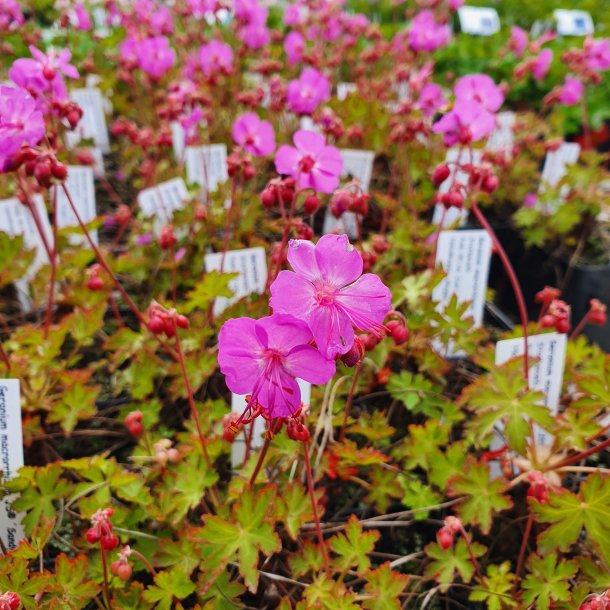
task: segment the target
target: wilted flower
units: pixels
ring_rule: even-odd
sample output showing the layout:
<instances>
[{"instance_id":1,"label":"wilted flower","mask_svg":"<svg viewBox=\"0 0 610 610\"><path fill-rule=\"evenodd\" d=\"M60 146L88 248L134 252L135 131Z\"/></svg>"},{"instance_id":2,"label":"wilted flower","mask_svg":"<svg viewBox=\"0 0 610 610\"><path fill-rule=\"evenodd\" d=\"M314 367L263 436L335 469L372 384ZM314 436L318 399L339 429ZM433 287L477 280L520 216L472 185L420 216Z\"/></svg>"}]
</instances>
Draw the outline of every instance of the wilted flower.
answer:
<instances>
[{"instance_id":1,"label":"wilted flower","mask_svg":"<svg viewBox=\"0 0 610 610\"><path fill-rule=\"evenodd\" d=\"M249 112L242 115L233 123L232 134L234 141L250 154L261 157L271 154L275 149L275 135L273 127L270 122L262 120L254 113Z\"/></svg>"}]
</instances>

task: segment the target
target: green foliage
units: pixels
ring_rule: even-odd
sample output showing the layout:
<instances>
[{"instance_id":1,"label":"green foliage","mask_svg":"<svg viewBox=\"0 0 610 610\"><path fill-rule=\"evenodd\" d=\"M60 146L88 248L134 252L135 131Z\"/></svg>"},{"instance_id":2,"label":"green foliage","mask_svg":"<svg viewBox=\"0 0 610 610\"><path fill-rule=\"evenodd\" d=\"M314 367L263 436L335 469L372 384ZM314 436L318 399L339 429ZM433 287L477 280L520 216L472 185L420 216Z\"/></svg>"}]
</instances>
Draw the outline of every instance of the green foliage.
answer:
<instances>
[{"instance_id":1,"label":"green foliage","mask_svg":"<svg viewBox=\"0 0 610 610\"><path fill-rule=\"evenodd\" d=\"M577 566L573 563L568 561L558 561L556 554L549 553L542 557L531 555L528 567L530 574L523 580L523 602L529 606L533 605L538 610L548 610L552 607L552 603L558 601L566 601L570 599L568 580L573 577L577 570Z\"/></svg>"}]
</instances>

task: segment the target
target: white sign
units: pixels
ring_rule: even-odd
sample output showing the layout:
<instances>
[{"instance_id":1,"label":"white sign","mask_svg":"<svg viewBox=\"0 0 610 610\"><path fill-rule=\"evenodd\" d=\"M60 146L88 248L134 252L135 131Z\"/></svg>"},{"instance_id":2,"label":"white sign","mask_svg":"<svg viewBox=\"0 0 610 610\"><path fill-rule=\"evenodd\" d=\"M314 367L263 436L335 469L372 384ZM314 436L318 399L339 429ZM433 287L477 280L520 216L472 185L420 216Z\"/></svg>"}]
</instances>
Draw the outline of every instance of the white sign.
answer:
<instances>
[{"instance_id":1,"label":"white sign","mask_svg":"<svg viewBox=\"0 0 610 610\"><path fill-rule=\"evenodd\" d=\"M557 33L563 36L585 36L594 34L594 25L591 16L587 11L577 10L555 9L553 14L557 24Z\"/></svg>"},{"instance_id":2,"label":"white sign","mask_svg":"<svg viewBox=\"0 0 610 610\"><path fill-rule=\"evenodd\" d=\"M516 120L516 116L514 112L501 112L496 115L496 128L489 137L486 148L490 151L503 153L507 157L512 156L514 141L514 127Z\"/></svg>"},{"instance_id":3,"label":"white sign","mask_svg":"<svg viewBox=\"0 0 610 610\"><path fill-rule=\"evenodd\" d=\"M237 436L231 447L231 462L233 468L237 468L243 464L246 452L246 435L250 436L250 450L261 448L264 443L265 424L266 420L259 416L241 433ZM246 396L242 395L232 394L232 401L231 408L232 412L241 415L247 408ZM297 380L301 393L301 403L309 406L311 397L311 384L298 378Z\"/></svg>"},{"instance_id":4,"label":"white sign","mask_svg":"<svg viewBox=\"0 0 610 610\"><path fill-rule=\"evenodd\" d=\"M22 428L19 379L0 379L0 468L3 480L11 480L17 473L18 469L24 465ZM0 537L9 551L16 549L20 541L25 535L21 523L22 515L14 512L10 505L16 499L14 494L3 497L0 503Z\"/></svg>"},{"instance_id":5,"label":"white sign","mask_svg":"<svg viewBox=\"0 0 610 610\"><path fill-rule=\"evenodd\" d=\"M342 101L346 99L350 94L358 92L357 86L355 83L347 82L339 82L337 85L337 96L338 100Z\"/></svg>"},{"instance_id":6,"label":"white sign","mask_svg":"<svg viewBox=\"0 0 610 610\"><path fill-rule=\"evenodd\" d=\"M544 393L544 403L554 416L557 413L561 394L567 339L566 333L552 333L532 336L528 338L528 354L530 359L539 359L536 363L530 366L529 375L529 385L531 389L540 391ZM517 338L500 341L496 344L495 364L499 366L511 359L524 354L524 338ZM534 427L537 444L543 445L552 443L552 437L539 427Z\"/></svg>"},{"instance_id":7,"label":"white sign","mask_svg":"<svg viewBox=\"0 0 610 610\"><path fill-rule=\"evenodd\" d=\"M567 166L577 162L580 154L580 145L577 143L564 143L563 142L558 149L547 153L544 164L541 176L541 182L539 188L539 194L543 195L545 191L548 187L555 188L566 175ZM570 191L569 185L565 184L559 191L559 199L553 202L543 201L540 205L544 208L547 213L552 211L563 201Z\"/></svg>"},{"instance_id":8,"label":"white sign","mask_svg":"<svg viewBox=\"0 0 610 610\"><path fill-rule=\"evenodd\" d=\"M320 128L314 123L313 119L309 116L303 116L300 118L299 125L300 129L308 131L316 132L317 133L321 133Z\"/></svg>"},{"instance_id":9,"label":"white sign","mask_svg":"<svg viewBox=\"0 0 610 610\"><path fill-rule=\"evenodd\" d=\"M92 168L88 166L68 166L68 175L65 186L84 224L92 222L97 217L94 182L94 173ZM62 186L57 186L57 208L57 228L80 226ZM74 244L85 243L84 234L70 236L70 241ZM89 232L96 245L98 241L97 231L93 230ZM53 198L53 188L49 194Z\"/></svg>"},{"instance_id":10,"label":"white sign","mask_svg":"<svg viewBox=\"0 0 610 610\"><path fill-rule=\"evenodd\" d=\"M139 194L137 200L140 207L146 216L156 216L157 224L161 226L168 224L172 219L173 212L184 207L184 202L188 200L188 192L185 184L183 178L174 178L142 191Z\"/></svg>"},{"instance_id":11,"label":"white sign","mask_svg":"<svg viewBox=\"0 0 610 610\"><path fill-rule=\"evenodd\" d=\"M83 139L92 139L96 145L100 148L102 153L108 153L110 149L109 139L104 110L104 101L100 90L96 88L73 89L70 94L71 99L81 107L83 111L83 115L75 130L66 133L66 138L67 144L71 149Z\"/></svg>"},{"instance_id":12,"label":"white sign","mask_svg":"<svg viewBox=\"0 0 610 610\"><path fill-rule=\"evenodd\" d=\"M219 184L228 180L227 159L227 148L225 144L214 144L205 146L187 146L185 150L185 160L186 166L187 182L201 185L209 192L216 190Z\"/></svg>"},{"instance_id":13,"label":"white sign","mask_svg":"<svg viewBox=\"0 0 610 610\"><path fill-rule=\"evenodd\" d=\"M186 136L185 131L180 122L176 121L171 121L170 126L172 137L172 145L174 157L179 160L183 157L186 144Z\"/></svg>"},{"instance_id":14,"label":"white sign","mask_svg":"<svg viewBox=\"0 0 610 610\"><path fill-rule=\"evenodd\" d=\"M262 294L266 287L268 270L265 250L261 247L227 251L224 255L223 263L223 253L214 253L206 254L204 258L206 271L220 271L222 266L222 272L238 273L238 276L232 279L229 286L233 293L232 298L220 297L215 298L213 311L214 315L218 315L228 307L242 298L252 293Z\"/></svg>"},{"instance_id":15,"label":"white sign","mask_svg":"<svg viewBox=\"0 0 610 610\"><path fill-rule=\"evenodd\" d=\"M476 166L480 165L482 161L482 151L479 149L468 150L455 147L448 150L446 155L445 162L449 166L450 173L448 177L439 187L438 191L439 195L449 192L450 189L456 182L464 185L463 193L466 193L469 180L469 174L461 169L457 169L457 165L462 166L468 164ZM440 203L435 205L432 222L438 225L442 224L441 228L445 228L453 225L459 222L460 226L464 225L468 216L468 210L455 207L446 208Z\"/></svg>"},{"instance_id":16,"label":"white sign","mask_svg":"<svg viewBox=\"0 0 610 610\"><path fill-rule=\"evenodd\" d=\"M462 32L475 35L488 36L495 34L500 30L500 22L498 14L495 8L467 6L463 6L458 9L458 15Z\"/></svg>"}]
</instances>

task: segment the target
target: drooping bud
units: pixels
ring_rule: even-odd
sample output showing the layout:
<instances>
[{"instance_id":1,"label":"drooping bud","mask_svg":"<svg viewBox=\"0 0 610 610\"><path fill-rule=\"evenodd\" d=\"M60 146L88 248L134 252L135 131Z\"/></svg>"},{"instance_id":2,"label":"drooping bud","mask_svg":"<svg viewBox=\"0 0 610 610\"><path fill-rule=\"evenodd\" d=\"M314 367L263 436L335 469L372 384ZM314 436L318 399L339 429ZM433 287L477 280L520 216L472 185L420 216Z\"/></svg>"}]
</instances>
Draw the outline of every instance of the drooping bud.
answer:
<instances>
[{"instance_id":1,"label":"drooping bud","mask_svg":"<svg viewBox=\"0 0 610 610\"><path fill-rule=\"evenodd\" d=\"M435 187L439 187L450 175L450 169L447 164L444 163L437 166L434 170L432 176L432 182Z\"/></svg>"}]
</instances>

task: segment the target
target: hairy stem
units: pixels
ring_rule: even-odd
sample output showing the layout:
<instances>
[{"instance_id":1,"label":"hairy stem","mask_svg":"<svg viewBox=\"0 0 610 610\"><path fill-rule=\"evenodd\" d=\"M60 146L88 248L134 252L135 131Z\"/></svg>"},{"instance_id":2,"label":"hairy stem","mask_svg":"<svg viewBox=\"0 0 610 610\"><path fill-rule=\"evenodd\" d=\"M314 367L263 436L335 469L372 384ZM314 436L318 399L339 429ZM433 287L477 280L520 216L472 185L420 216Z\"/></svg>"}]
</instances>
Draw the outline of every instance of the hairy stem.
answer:
<instances>
[{"instance_id":1,"label":"hairy stem","mask_svg":"<svg viewBox=\"0 0 610 610\"><path fill-rule=\"evenodd\" d=\"M362 358L356 367L352 380L352 381L346 402L344 413L344 417L341 428L339 436L339 442L343 441L345 437L347 423L351 410L354 395L356 387L363 365L363 361Z\"/></svg>"}]
</instances>

